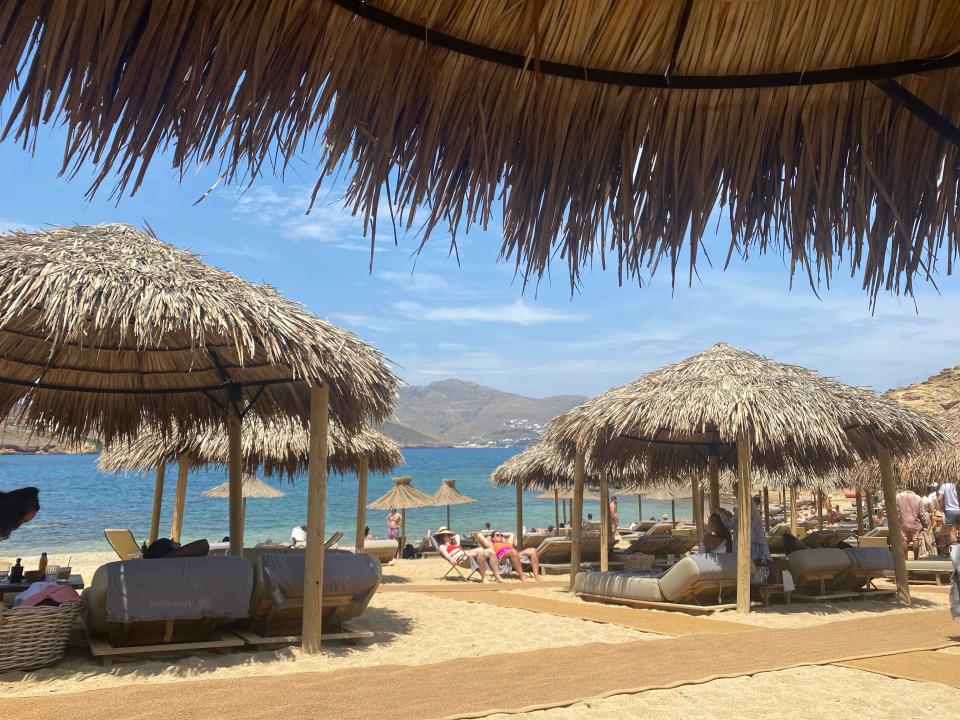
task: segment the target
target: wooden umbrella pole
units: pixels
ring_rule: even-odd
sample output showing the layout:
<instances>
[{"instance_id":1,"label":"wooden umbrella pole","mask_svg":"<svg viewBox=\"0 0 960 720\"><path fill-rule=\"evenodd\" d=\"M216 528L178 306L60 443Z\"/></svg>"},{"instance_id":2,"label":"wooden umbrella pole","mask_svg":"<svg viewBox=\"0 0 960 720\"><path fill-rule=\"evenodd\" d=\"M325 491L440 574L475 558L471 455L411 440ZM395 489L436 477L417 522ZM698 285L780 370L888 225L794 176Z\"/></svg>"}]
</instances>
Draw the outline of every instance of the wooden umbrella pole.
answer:
<instances>
[{"instance_id":1,"label":"wooden umbrella pole","mask_svg":"<svg viewBox=\"0 0 960 720\"><path fill-rule=\"evenodd\" d=\"M403 550L406 544L406 507L401 510L401 527L400 540L398 552L398 557L402 557Z\"/></svg>"},{"instance_id":2,"label":"wooden umbrella pole","mask_svg":"<svg viewBox=\"0 0 960 720\"><path fill-rule=\"evenodd\" d=\"M864 522L863 505L862 488L855 486L855 501L857 525L857 532L858 536L862 536L864 533Z\"/></svg>"},{"instance_id":3,"label":"wooden umbrella pole","mask_svg":"<svg viewBox=\"0 0 960 720\"><path fill-rule=\"evenodd\" d=\"M305 577L303 607L302 650L307 655L320 653L321 644L326 496L329 418L329 389L325 382L321 385L315 384L310 388L310 405L307 516L307 538L305 562Z\"/></svg>"},{"instance_id":4,"label":"wooden umbrella pole","mask_svg":"<svg viewBox=\"0 0 960 720\"><path fill-rule=\"evenodd\" d=\"M906 605L911 605L911 598L907 575L905 552L905 544L901 542L901 521L896 504L896 491L890 454L887 448L877 444L877 455L880 467L885 509L887 518L889 535L888 542L893 556L897 590L897 597L899 602Z\"/></svg>"},{"instance_id":5,"label":"wooden umbrella pole","mask_svg":"<svg viewBox=\"0 0 960 720\"><path fill-rule=\"evenodd\" d=\"M578 448L575 455L574 472L574 489L570 519L571 531L571 550L570 554L571 562L570 568L569 589L574 590L575 579L580 567L581 551L582 523L583 494L585 479L585 453Z\"/></svg>"},{"instance_id":6,"label":"wooden umbrella pole","mask_svg":"<svg viewBox=\"0 0 960 720\"><path fill-rule=\"evenodd\" d=\"M822 530L824 525L823 518L823 493L819 490L814 492L814 495L817 508L817 518L818 530Z\"/></svg>"},{"instance_id":7,"label":"wooden umbrella pole","mask_svg":"<svg viewBox=\"0 0 960 720\"><path fill-rule=\"evenodd\" d=\"M737 524L737 585L736 608L739 613L750 613L751 549L751 450L749 437L742 433L737 440L738 501Z\"/></svg>"},{"instance_id":8,"label":"wooden umbrella pole","mask_svg":"<svg viewBox=\"0 0 960 720\"><path fill-rule=\"evenodd\" d=\"M568 522L567 503L567 499L562 499L563 521L566 526Z\"/></svg>"},{"instance_id":9,"label":"wooden umbrella pole","mask_svg":"<svg viewBox=\"0 0 960 720\"><path fill-rule=\"evenodd\" d=\"M870 530L875 529L875 518L873 500L873 493L872 489L866 489L865 494L865 500L867 516L867 525Z\"/></svg>"},{"instance_id":10,"label":"wooden umbrella pole","mask_svg":"<svg viewBox=\"0 0 960 720\"><path fill-rule=\"evenodd\" d=\"M700 484L698 479L694 476L691 482L692 498L694 522L698 539L703 536L703 511Z\"/></svg>"},{"instance_id":11,"label":"wooden umbrella pole","mask_svg":"<svg viewBox=\"0 0 960 720\"><path fill-rule=\"evenodd\" d=\"M448 505L446 505L446 527L449 529L451 526L451 507L448 503Z\"/></svg>"},{"instance_id":12,"label":"wooden umbrella pole","mask_svg":"<svg viewBox=\"0 0 960 720\"><path fill-rule=\"evenodd\" d=\"M609 498L608 481L606 473L604 472L600 474L599 484L600 488L600 566L601 572L605 572L609 570L609 541L610 533Z\"/></svg>"},{"instance_id":13,"label":"wooden umbrella pole","mask_svg":"<svg viewBox=\"0 0 960 720\"><path fill-rule=\"evenodd\" d=\"M241 421L235 396L239 394L231 385L227 413L228 448L229 522L230 554L234 556L242 556L243 546L242 493L242 470Z\"/></svg>"},{"instance_id":14,"label":"wooden umbrella pole","mask_svg":"<svg viewBox=\"0 0 960 720\"><path fill-rule=\"evenodd\" d=\"M357 520L356 529L355 552L359 553L363 552L365 539L365 517L369 459L365 455L360 461L358 472Z\"/></svg>"},{"instance_id":15,"label":"wooden umbrella pole","mask_svg":"<svg viewBox=\"0 0 960 720\"><path fill-rule=\"evenodd\" d=\"M671 519L673 524L675 525L676 523L676 514L675 499L671 499Z\"/></svg>"},{"instance_id":16,"label":"wooden umbrella pole","mask_svg":"<svg viewBox=\"0 0 960 720\"><path fill-rule=\"evenodd\" d=\"M185 497L188 479L189 461L188 457L185 452L178 456L177 481L175 491L175 497L172 515L170 535L169 538L175 542L180 542L182 531L185 503Z\"/></svg>"},{"instance_id":17,"label":"wooden umbrella pole","mask_svg":"<svg viewBox=\"0 0 960 720\"><path fill-rule=\"evenodd\" d=\"M643 521L642 499L642 495L638 494L637 499L638 497L638 523Z\"/></svg>"},{"instance_id":18,"label":"wooden umbrella pole","mask_svg":"<svg viewBox=\"0 0 960 720\"><path fill-rule=\"evenodd\" d=\"M165 464L161 463L156 469L155 483L150 531L148 539L148 544L152 544L158 537L159 533L159 528L162 505L163 489L165 477Z\"/></svg>"},{"instance_id":19,"label":"wooden umbrella pole","mask_svg":"<svg viewBox=\"0 0 960 720\"><path fill-rule=\"evenodd\" d=\"M764 521L765 531L769 532L771 526L770 517L769 494L768 486L763 486L763 501Z\"/></svg>"},{"instance_id":20,"label":"wooden umbrella pole","mask_svg":"<svg viewBox=\"0 0 960 720\"><path fill-rule=\"evenodd\" d=\"M556 535L560 535L559 524L559 492L555 487L554 494L555 515L554 532Z\"/></svg>"},{"instance_id":21,"label":"wooden umbrella pole","mask_svg":"<svg viewBox=\"0 0 960 720\"><path fill-rule=\"evenodd\" d=\"M708 462L709 488L709 502L711 514L719 512L720 506L719 474L718 465L719 458L715 455L708 455Z\"/></svg>"},{"instance_id":22,"label":"wooden umbrella pole","mask_svg":"<svg viewBox=\"0 0 960 720\"><path fill-rule=\"evenodd\" d=\"M797 533L797 491L795 486L791 486L789 491L790 497L790 533L796 537Z\"/></svg>"},{"instance_id":23,"label":"wooden umbrella pole","mask_svg":"<svg viewBox=\"0 0 960 720\"><path fill-rule=\"evenodd\" d=\"M515 487L516 493L516 540L518 549L523 547L523 488L522 483L517 482Z\"/></svg>"}]
</instances>

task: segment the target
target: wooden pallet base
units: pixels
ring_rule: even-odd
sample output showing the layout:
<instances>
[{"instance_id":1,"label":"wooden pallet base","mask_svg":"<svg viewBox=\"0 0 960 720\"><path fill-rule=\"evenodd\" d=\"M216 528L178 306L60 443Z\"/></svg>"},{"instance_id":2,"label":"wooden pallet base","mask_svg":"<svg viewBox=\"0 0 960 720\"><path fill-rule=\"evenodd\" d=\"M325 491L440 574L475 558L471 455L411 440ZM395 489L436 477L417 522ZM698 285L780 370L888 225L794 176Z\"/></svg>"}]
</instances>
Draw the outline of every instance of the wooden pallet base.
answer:
<instances>
[{"instance_id":1,"label":"wooden pallet base","mask_svg":"<svg viewBox=\"0 0 960 720\"><path fill-rule=\"evenodd\" d=\"M859 599L863 593L857 592L843 592L812 594L805 594L794 592L792 595L792 599L808 601L818 601L838 599L849 599L847 600Z\"/></svg>"},{"instance_id":2,"label":"wooden pallet base","mask_svg":"<svg viewBox=\"0 0 960 720\"><path fill-rule=\"evenodd\" d=\"M294 645L301 643L301 635L271 636L263 636L251 630L235 630L231 631L245 644L249 646L276 645ZM321 634L321 642L328 641L344 641L350 643L355 643L361 640L366 640L374 638L374 633L369 631L356 631L345 627L341 632Z\"/></svg>"},{"instance_id":3,"label":"wooden pallet base","mask_svg":"<svg viewBox=\"0 0 960 720\"><path fill-rule=\"evenodd\" d=\"M631 607L652 609L671 610L697 615L704 614L711 614L719 611L736 609L736 603L727 603L712 605L698 605L657 601L643 601L596 595L585 593L578 593L579 596L588 601L624 605ZM755 606L759 603L751 603Z\"/></svg>"},{"instance_id":4,"label":"wooden pallet base","mask_svg":"<svg viewBox=\"0 0 960 720\"><path fill-rule=\"evenodd\" d=\"M223 653L228 653L231 649L244 646L244 641L229 633L221 633L211 640L204 641L116 647L112 645L105 639L88 636L88 641L91 653L95 657L99 659L104 666L108 666L116 659L120 657L142 654L166 652L186 652L211 649Z\"/></svg>"}]
</instances>

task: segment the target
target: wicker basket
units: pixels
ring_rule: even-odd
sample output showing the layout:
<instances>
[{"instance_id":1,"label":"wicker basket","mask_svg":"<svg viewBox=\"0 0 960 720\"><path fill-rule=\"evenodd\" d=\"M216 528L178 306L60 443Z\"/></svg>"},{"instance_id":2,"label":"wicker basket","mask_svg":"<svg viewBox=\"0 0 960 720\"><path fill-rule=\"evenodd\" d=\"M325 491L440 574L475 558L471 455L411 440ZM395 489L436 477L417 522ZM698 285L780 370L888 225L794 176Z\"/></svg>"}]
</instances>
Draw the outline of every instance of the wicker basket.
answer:
<instances>
[{"instance_id":1,"label":"wicker basket","mask_svg":"<svg viewBox=\"0 0 960 720\"><path fill-rule=\"evenodd\" d=\"M53 664L62 658L75 621L81 608L81 603L56 606L25 607L10 609L0 607L0 671L33 669Z\"/></svg>"},{"instance_id":2,"label":"wicker basket","mask_svg":"<svg viewBox=\"0 0 960 720\"><path fill-rule=\"evenodd\" d=\"M631 572L649 571L652 570L655 557L654 555L639 553L624 556L623 562L624 570Z\"/></svg>"}]
</instances>

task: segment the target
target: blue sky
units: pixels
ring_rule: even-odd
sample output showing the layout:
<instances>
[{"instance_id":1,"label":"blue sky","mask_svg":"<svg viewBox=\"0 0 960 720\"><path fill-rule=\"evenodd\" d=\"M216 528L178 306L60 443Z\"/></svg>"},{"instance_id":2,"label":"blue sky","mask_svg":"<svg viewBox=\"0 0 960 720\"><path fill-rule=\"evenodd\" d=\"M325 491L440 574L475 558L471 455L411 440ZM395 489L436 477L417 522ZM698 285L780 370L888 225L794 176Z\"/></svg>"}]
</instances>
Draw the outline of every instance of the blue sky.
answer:
<instances>
[{"instance_id":1,"label":"blue sky","mask_svg":"<svg viewBox=\"0 0 960 720\"><path fill-rule=\"evenodd\" d=\"M344 210L336 187L325 187L311 215L304 214L316 172L308 161L289 168L283 181L265 176L247 191L221 185L196 206L194 202L216 181L216 172L207 168L180 180L165 157L157 157L136 196L110 200L109 187L87 200L88 173L69 181L57 176L64 140L61 131L41 128L36 157L10 141L0 143L0 229L108 222L149 223L163 240L195 251L211 262L253 281L269 283L317 314L349 328L376 345L395 363L398 374L411 385L455 377L535 396L569 393L594 394L723 340L784 361L799 363L848 382L881 390L920 380L960 361L960 336L955 329L960 312L960 290L955 276L938 278L940 294L927 286L919 288L916 302L882 296L873 315L866 294L841 270L832 289L815 296L801 277L789 291L787 270L779 257L752 257L748 263L734 262L728 271L704 266L690 288L684 274L672 292L668 273L659 273L651 283L618 287L615 271L587 270L579 292L571 297L564 264L557 262L553 279L525 289L509 264L498 263L499 226L458 239L459 262L448 254L448 240L435 236L418 257L415 238L402 238L398 247L384 225L379 231L373 271L369 271L369 247L360 224ZM727 238L719 235L707 246L713 259L725 257Z\"/></svg>"}]
</instances>

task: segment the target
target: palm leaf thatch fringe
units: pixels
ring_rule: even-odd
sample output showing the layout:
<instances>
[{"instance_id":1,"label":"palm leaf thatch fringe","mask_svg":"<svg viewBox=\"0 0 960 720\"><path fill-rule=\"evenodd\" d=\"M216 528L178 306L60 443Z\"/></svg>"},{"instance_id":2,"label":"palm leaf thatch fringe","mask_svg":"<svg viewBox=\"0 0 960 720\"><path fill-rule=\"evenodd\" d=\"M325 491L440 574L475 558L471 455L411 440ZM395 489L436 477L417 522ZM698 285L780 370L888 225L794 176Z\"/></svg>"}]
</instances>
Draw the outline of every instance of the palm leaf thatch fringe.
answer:
<instances>
[{"instance_id":1,"label":"palm leaf thatch fringe","mask_svg":"<svg viewBox=\"0 0 960 720\"><path fill-rule=\"evenodd\" d=\"M556 492L556 499L563 500L573 500L574 496L574 490L572 485L562 487L558 486L555 488ZM589 501L598 502L600 498L596 492L585 488L583 492L583 501ZM554 490L547 490L537 495L537 499L544 500L555 500Z\"/></svg>"},{"instance_id":2,"label":"palm leaf thatch fringe","mask_svg":"<svg viewBox=\"0 0 960 720\"><path fill-rule=\"evenodd\" d=\"M899 487L925 491L931 485L938 485L944 482L960 482L960 406L946 412L933 415L937 422L950 433L949 440L909 454L896 460L893 465L895 483ZM859 464L849 472L841 474L837 483L857 487L880 488L881 484L879 464L875 461L866 461Z\"/></svg>"},{"instance_id":3,"label":"palm leaf thatch fringe","mask_svg":"<svg viewBox=\"0 0 960 720\"><path fill-rule=\"evenodd\" d=\"M407 476L394 477L395 486L387 493L367 505L367 509L376 509L389 510L395 508L400 510L413 508L438 506L440 504L434 497L420 491L412 486L413 477Z\"/></svg>"},{"instance_id":4,"label":"palm leaf thatch fringe","mask_svg":"<svg viewBox=\"0 0 960 720\"><path fill-rule=\"evenodd\" d=\"M162 242L152 234L123 224L105 224L0 234L0 414L5 415L22 403L23 418L47 432L77 440L93 435L108 443L135 434L146 420L168 435L176 418L181 424L224 422L229 383L239 384L241 410L255 400L253 412L265 416L297 416L305 423L308 416L309 382L322 381L330 386L331 417L348 429L389 417L396 400L396 380L378 351L351 333L314 316L270 287L252 284L201 261L195 255Z\"/></svg>"},{"instance_id":5,"label":"palm leaf thatch fringe","mask_svg":"<svg viewBox=\"0 0 960 720\"><path fill-rule=\"evenodd\" d=\"M193 468L210 464L227 465L229 446L227 433L222 424L184 433L164 434L155 429L142 429L132 441L115 443L104 450L98 460L98 467L105 472L148 471L160 465L176 461L184 452ZM263 420L250 416L242 426L241 441L243 466L248 473L261 471L268 476L286 475L290 480L307 471L309 456L309 431L294 420ZM370 471L381 473L389 472L404 461L398 445L385 435L368 427L363 427L358 432L346 433L338 423L329 423L328 468L341 474L359 472L361 461L366 460Z\"/></svg>"},{"instance_id":6,"label":"palm leaf thatch fringe","mask_svg":"<svg viewBox=\"0 0 960 720\"><path fill-rule=\"evenodd\" d=\"M491 482L496 487L521 485L526 489L534 489L549 490L572 487L574 474L574 463L572 453L566 453L558 447L542 442L525 449L502 463L491 473ZM624 487L641 482L643 478L643 465L635 464L631 466L618 468L608 479L610 486L615 488ZM595 487L598 483L597 473L591 473L589 467L587 483Z\"/></svg>"},{"instance_id":7,"label":"palm leaf thatch fringe","mask_svg":"<svg viewBox=\"0 0 960 720\"><path fill-rule=\"evenodd\" d=\"M302 0L74 2L70 0L23 0L0 5L0 92L15 95L4 133L34 150L42 122L63 122L68 130L62 172L73 176L84 164L96 167L92 191L116 172L116 193L137 191L154 156L168 150L177 171L220 162L224 181L253 181L265 168L279 171L305 151L321 146L320 180L346 169L346 206L363 216L373 245L385 207L398 226L458 236L473 224L488 225L497 202L502 202L503 254L528 278L542 278L554 253L566 261L573 286L583 265L615 264L621 283L667 263L674 279L686 258L690 276L707 253L701 246L715 208L725 208L731 239L726 257L777 250L790 258L789 270L829 286L836 260L844 255L872 298L882 289L910 293L915 276L953 267L960 181L958 149L903 108L859 72L819 85L805 82L817 71L916 61L889 75L952 123L960 121L960 71L952 66L960 35L960 4L941 0L812 0L803 4L704 0L693 3L598 0L490 1L481 4L415 0ZM795 73L783 86L724 88L733 76ZM591 69L654 76L658 88L602 80ZM422 28L406 34L372 18L380 10ZM487 59L456 50L466 42L492 51ZM498 51L523 57L521 69L501 61ZM559 77L549 63L564 63L580 71ZM456 40L450 49L437 46L441 34Z\"/></svg>"},{"instance_id":8,"label":"palm leaf thatch fringe","mask_svg":"<svg viewBox=\"0 0 960 720\"><path fill-rule=\"evenodd\" d=\"M783 364L726 344L717 344L701 353L649 373L628 384L608 390L553 420L544 436L545 442L556 444L568 455L578 447L586 453L588 468L618 468L636 461L644 463L648 480L673 477L678 473L703 471L712 444L716 450L721 468L733 469L737 456L731 450L741 433L751 437L754 466L774 476L802 473L819 477L875 456L877 442L885 446L895 458L948 438L932 419L864 389L852 387L798 366Z\"/></svg>"},{"instance_id":9,"label":"palm leaf thatch fringe","mask_svg":"<svg viewBox=\"0 0 960 720\"><path fill-rule=\"evenodd\" d=\"M262 499L283 497L284 493L278 489L267 484L252 474L245 473L242 480L242 498ZM200 494L206 497L225 498L229 498L230 493L229 488L229 482L225 482L204 491Z\"/></svg>"},{"instance_id":10,"label":"palm leaf thatch fringe","mask_svg":"<svg viewBox=\"0 0 960 720\"><path fill-rule=\"evenodd\" d=\"M447 478L442 480L441 485L433 496L438 505L476 504L476 500L464 494L457 489L455 479L451 479Z\"/></svg>"}]
</instances>

